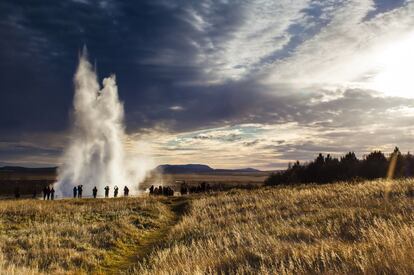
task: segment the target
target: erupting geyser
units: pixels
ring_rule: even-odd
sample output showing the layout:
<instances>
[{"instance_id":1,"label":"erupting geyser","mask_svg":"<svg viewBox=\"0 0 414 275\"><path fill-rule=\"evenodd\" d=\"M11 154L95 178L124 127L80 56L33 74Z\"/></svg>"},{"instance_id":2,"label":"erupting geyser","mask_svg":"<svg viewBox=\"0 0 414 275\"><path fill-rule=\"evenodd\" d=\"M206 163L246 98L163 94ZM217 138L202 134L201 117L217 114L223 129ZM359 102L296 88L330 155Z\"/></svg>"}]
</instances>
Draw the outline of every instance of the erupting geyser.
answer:
<instances>
[{"instance_id":1,"label":"erupting geyser","mask_svg":"<svg viewBox=\"0 0 414 275\"><path fill-rule=\"evenodd\" d=\"M123 141L125 136L123 122L124 111L123 106L118 97L118 92L114 75L104 79L102 90L97 80L97 75L87 58L86 49L80 57L79 64L74 79L75 84L74 107L74 122L70 142L64 153L63 162L58 171L57 193L64 197L71 196L73 187L79 185L83 185L84 194L90 194L94 185L98 187L98 194L102 194L104 186L108 185L112 189L116 185L121 189L126 185L133 191L138 189L138 182L144 177L145 171L136 161L127 160L124 150Z\"/></svg>"}]
</instances>

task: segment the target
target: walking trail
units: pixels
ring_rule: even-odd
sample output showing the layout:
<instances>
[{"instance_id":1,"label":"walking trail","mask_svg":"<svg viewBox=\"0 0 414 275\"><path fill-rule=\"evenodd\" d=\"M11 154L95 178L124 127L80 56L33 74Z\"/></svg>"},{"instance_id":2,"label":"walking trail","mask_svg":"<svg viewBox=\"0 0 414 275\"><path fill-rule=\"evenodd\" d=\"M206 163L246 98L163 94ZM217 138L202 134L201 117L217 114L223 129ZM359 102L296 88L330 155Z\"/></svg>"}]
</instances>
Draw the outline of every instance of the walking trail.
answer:
<instances>
[{"instance_id":1,"label":"walking trail","mask_svg":"<svg viewBox=\"0 0 414 275\"><path fill-rule=\"evenodd\" d=\"M181 217L185 212L189 205L189 199L185 197L173 197L168 199L164 202L168 207L170 211L168 221L164 223L164 225L156 230L150 231L146 233L138 238L138 244L133 246L127 246L117 251L117 254L111 262L100 270L99 274L126 274L133 273L134 266L150 255L154 248L165 240L171 228L179 222Z\"/></svg>"}]
</instances>

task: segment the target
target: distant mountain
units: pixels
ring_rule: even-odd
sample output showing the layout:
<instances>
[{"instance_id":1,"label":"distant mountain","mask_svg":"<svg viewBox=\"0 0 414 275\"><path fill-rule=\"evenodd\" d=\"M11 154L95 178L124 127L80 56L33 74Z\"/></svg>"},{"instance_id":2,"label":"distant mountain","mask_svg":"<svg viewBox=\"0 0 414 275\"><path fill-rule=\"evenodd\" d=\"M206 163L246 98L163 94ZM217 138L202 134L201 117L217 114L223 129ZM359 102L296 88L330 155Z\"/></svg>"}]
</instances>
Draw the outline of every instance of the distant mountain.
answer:
<instances>
[{"instance_id":1,"label":"distant mountain","mask_svg":"<svg viewBox=\"0 0 414 275\"><path fill-rule=\"evenodd\" d=\"M202 173L243 173L262 172L259 170L251 168L237 169L214 169L207 165L199 164L172 165L166 164L164 165L160 165L154 169L157 172L165 174L179 174Z\"/></svg>"},{"instance_id":2,"label":"distant mountain","mask_svg":"<svg viewBox=\"0 0 414 275\"><path fill-rule=\"evenodd\" d=\"M5 167L0 167L0 172L19 173L56 173L57 169L57 167L51 167L35 168L31 168L16 166L3 166Z\"/></svg>"},{"instance_id":3,"label":"distant mountain","mask_svg":"<svg viewBox=\"0 0 414 275\"><path fill-rule=\"evenodd\" d=\"M242 169L214 169L215 172L236 172L247 173L262 172L262 171L257 169L251 168L244 168Z\"/></svg>"},{"instance_id":4,"label":"distant mountain","mask_svg":"<svg viewBox=\"0 0 414 275\"><path fill-rule=\"evenodd\" d=\"M155 170L158 172L166 174L175 174L196 173L207 173L212 172L215 170L214 169L206 165L198 164L175 165L170 165L166 164L164 165L159 165Z\"/></svg>"}]
</instances>

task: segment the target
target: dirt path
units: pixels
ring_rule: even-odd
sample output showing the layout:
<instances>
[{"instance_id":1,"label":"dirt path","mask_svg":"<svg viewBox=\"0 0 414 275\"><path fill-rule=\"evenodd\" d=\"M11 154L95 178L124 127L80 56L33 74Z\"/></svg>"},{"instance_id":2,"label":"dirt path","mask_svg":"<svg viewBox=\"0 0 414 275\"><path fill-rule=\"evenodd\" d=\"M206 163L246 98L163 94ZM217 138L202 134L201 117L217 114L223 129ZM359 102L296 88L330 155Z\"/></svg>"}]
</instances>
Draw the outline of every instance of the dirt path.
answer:
<instances>
[{"instance_id":1,"label":"dirt path","mask_svg":"<svg viewBox=\"0 0 414 275\"><path fill-rule=\"evenodd\" d=\"M178 223L181 217L189 207L189 199L185 197L172 197L163 202L167 205L170 211L167 216L169 217L168 221L163 226L156 230L150 231L139 237L137 237L137 245L126 246L118 250L116 255L111 264L98 271L99 274L127 274L132 273L135 265L150 255L154 248L165 240L169 232L174 225Z\"/></svg>"}]
</instances>

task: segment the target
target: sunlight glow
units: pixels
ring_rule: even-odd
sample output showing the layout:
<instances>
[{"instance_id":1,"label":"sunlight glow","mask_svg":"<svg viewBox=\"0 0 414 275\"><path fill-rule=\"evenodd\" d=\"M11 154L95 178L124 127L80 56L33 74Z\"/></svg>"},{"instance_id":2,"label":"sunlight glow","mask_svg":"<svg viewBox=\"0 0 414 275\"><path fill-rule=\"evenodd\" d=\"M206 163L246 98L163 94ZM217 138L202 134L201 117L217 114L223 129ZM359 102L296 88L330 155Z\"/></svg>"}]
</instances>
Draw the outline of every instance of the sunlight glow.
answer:
<instances>
[{"instance_id":1,"label":"sunlight glow","mask_svg":"<svg viewBox=\"0 0 414 275\"><path fill-rule=\"evenodd\" d=\"M382 51L378 60L379 61L377 69L378 73L370 79L369 88L382 92L386 95L391 96L397 96L409 98L414 98L414 83L413 79L414 65L414 33L412 33L407 37L400 41L393 43Z\"/></svg>"}]
</instances>

